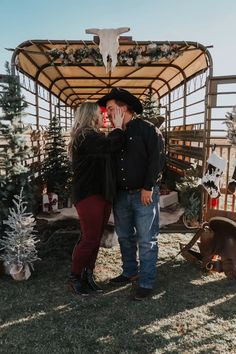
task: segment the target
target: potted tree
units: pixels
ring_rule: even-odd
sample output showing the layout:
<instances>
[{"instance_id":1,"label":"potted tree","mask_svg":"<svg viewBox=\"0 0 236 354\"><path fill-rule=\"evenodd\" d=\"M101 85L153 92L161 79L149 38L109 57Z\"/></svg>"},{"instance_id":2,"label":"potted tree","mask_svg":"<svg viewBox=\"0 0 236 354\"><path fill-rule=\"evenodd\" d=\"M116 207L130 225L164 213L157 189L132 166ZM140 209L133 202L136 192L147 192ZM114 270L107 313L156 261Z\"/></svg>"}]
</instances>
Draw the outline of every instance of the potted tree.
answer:
<instances>
[{"instance_id":1,"label":"potted tree","mask_svg":"<svg viewBox=\"0 0 236 354\"><path fill-rule=\"evenodd\" d=\"M190 229L194 229L199 227L199 218L201 203L199 196L194 193L192 194L191 194L189 198L189 202L187 207L183 215L183 222L186 227Z\"/></svg>"},{"instance_id":2,"label":"potted tree","mask_svg":"<svg viewBox=\"0 0 236 354\"><path fill-rule=\"evenodd\" d=\"M179 198L180 204L185 210L183 217L183 222L186 227L192 229L199 227L199 222L201 207L201 192L199 188L200 183L199 172L198 168L194 166L185 171L185 175L181 178L179 183L176 183L176 188L179 193Z\"/></svg>"},{"instance_id":3,"label":"potted tree","mask_svg":"<svg viewBox=\"0 0 236 354\"><path fill-rule=\"evenodd\" d=\"M33 263L39 259L37 254L36 245L39 241L36 237L36 231L34 230L35 220L32 213L27 212L27 204L24 200L23 193L23 189L22 187L19 195L15 195L13 200L14 206L13 208L9 208L9 212L8 219L4 223L7 227L3 236L0 240L0 248L4 252L0 255L0 259L4 262L4 267L7 273L11 275L14 280L27 280L30 276L33 269Z\"/></svg>"}]
</instances>

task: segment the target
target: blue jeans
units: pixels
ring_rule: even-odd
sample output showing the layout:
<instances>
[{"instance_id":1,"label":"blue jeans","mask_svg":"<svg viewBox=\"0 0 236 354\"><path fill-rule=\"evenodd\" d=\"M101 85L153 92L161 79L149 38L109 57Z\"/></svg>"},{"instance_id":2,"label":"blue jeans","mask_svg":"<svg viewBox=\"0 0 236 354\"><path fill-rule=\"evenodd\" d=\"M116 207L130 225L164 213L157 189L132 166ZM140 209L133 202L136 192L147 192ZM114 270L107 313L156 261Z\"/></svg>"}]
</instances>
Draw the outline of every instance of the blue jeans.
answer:
<instances>
[{"instance_id":1,"label":"blue jeans","mask_svg":"<svg viewBox=\"0 0 236 354\"><path fill-rule=\"evenodd\" d=\"M152 289L156 278L156 267L158 252L157 238L159 231L159 189L156 185L154 189L152 198L153 202L147 206L144 206L141 202L141 192L130 193L125 191L119 191L113 206L114 212L115 229L118 236L123 264L123 275L127 277L138 275L138 283L140 287ZM139 252L139 266L137 259L137 248Z\"/></svg>"}]
</instances>

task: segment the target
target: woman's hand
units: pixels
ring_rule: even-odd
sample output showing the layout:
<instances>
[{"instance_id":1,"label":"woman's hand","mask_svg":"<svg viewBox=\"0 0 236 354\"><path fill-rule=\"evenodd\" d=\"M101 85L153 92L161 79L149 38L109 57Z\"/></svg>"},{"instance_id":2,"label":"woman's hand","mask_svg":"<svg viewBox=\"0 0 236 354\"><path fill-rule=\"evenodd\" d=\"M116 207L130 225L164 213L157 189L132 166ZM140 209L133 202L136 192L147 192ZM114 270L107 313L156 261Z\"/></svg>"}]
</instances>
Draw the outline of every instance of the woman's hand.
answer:
<instances>
[{"instance_id":1,"label":"woman's hand","mask_svg":"<svg viewBox=\"0 0 236 354\"><path fill-rule=\"evenodd\" d=\"M121 107L117 106L114 111L114 113L112 113L112 121L114 125L115 128L119 128L122 129L122 126L124 118L125 113L122 111Z\"/></svg>"}]
</instances>

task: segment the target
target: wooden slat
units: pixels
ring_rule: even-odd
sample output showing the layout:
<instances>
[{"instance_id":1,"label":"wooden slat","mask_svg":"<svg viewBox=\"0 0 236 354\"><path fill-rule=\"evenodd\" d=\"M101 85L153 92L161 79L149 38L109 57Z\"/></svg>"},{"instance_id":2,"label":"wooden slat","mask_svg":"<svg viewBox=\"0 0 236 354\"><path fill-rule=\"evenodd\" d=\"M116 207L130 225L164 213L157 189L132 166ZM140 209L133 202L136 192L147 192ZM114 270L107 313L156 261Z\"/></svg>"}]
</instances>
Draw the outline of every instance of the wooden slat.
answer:
<instances>
[{"instance_id":1,"label":"wooden slat","mask_svg":"<svg viewBox=\"0 0 236 354\"><path fill-rule=\"evenodd\" d=\"M202 148L200 147L187 146L183 145L179 145L171 144L170 146L169 144L169 149L168 149L170 153L178 154L189 157L195 159L202 160L203 158L204 153Z\"/></svg>"},{"instance_id":2,"label":"wooden slat","mask_svg":"<svg viewBox=\"0 0 236 354\"><path fill-rule=\"evenodd\" d=\"M195 141L200 142L198 141L203 141L204 133L204 131L202 130L185 130L187 131L182 130L176 131L178 130L175 130L168 133L168 139L183 140L191 141Z\"/></svg>"},{"instance_id":3,"label":"wooden slat","mask_svg":"<svg viewBox=\"0 0 236 354\"><path fill-rule=\"evenodd\" d=\"M183 170L185 170L193 166L192 165L190 162L189 162L182 160L177 159L172 157L169 157L167 163L168 165L173 166L174 166Z\"/></svg>"}]
</instances>

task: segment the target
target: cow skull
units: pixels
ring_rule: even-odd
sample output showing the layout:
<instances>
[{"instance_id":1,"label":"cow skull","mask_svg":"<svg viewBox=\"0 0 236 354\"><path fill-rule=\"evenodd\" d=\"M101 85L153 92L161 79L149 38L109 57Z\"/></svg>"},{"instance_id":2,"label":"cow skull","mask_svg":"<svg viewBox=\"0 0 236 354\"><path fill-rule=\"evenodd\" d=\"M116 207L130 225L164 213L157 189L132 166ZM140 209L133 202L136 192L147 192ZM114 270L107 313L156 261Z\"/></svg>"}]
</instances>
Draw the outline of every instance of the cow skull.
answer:
<instances>
[{"instance_id":1,"label":"cow skull","mask_svg":"<svg viewBox=\"0 0 236 354\"><path fill-rule=\"evenodd\" d=\"M119 50L119 43L118 39L120 34L123 33L127 32L131 29L127 27L120 27L122 28L112 29L98 29L94 28L90 29L86 29L85 33L91 34L95 34L99 36L100 41L99 46L100 52L102 56L104 65L106 69L106 72L113 71L117 63L117 54ZM112 60L108 60L108 55L109 57Z\"/></svg>"}]
</instances>

